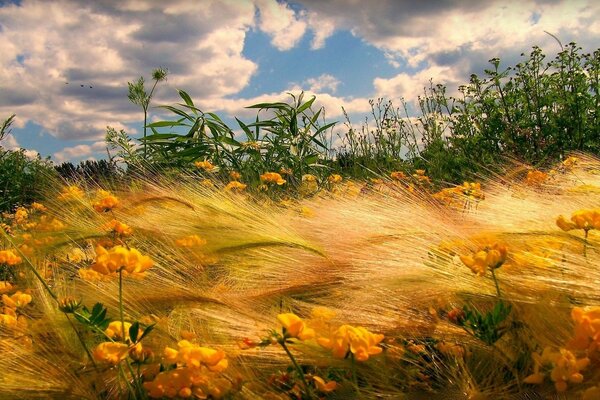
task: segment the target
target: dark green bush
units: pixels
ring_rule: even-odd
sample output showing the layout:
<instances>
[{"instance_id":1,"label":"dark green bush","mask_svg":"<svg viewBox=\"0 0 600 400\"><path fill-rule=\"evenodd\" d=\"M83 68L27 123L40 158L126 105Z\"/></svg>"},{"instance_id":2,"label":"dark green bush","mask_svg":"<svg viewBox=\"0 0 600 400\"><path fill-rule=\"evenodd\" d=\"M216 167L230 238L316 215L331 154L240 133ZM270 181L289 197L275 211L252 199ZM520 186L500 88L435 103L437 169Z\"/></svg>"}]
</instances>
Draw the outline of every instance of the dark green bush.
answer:
<instances>
[{"instance_id":1,"label":"dark green bush","mask_svg":"<svg viewBox=\"0 0 600 400\"><path fill-rule=\"evenodd\" d=\"M39 199L42 193L56 176L49 159L42 159L39 155L35 158L28 158L24 149L14 150L8 150L0 145L0 212L12 211L16 205L27 204ZM10 126L14 118L14 114L4 122L0 128L0 143L10 132Z\"/></svg>"}]
</instances>

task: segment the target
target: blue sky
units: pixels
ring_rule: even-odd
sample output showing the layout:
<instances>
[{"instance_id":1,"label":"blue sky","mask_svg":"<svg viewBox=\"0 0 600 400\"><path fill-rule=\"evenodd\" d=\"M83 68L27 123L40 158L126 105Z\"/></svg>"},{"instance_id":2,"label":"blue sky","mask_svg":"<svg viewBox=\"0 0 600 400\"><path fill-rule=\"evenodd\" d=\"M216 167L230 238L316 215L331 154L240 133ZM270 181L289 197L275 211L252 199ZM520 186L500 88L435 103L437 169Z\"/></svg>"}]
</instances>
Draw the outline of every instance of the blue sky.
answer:
<instances>
[{"instance_id":1,"label":"blue sky","mask_svg":"<svg viewBox=\"0 0 600 400\"><path fill-rule=\"evenodd\" d=\"M24 148L32 155L50 156L56 162L103 158L106 153L103 139L107 125L125 130L133 136L140 136L142 114L127 99L127 83L161 65L169 69L168 82L159 85L154 101L155 105L177 102L176 89L186 89L202 110L216 112L234 127L233 115L250 122L255 112L243 107L259 102L288 100L287 92L298 93L302 90L317 97L317 105L325 107L328 120L343 121L342 106L349 112L353 122L360 123L370 112L369 99L381 97L388 99L414 101L431 79L446 84L451 92L467 81L471 73L481 73L489 58L500 57L505 65L515 65L522 53L539 44L549 56L556 53L558 45L545 31L553 33L565 43L575 41L590 52L600 47L600 23L597 18L600 7L596 1L487 1L455 0L437 1L379 0L367 3L354 0L301 0L290 2L271 0L175 0L166 2L135 0L101 0L92 2L80 0L0 2L0 70L4 79L0 80L0 118L17 115L12 134L0 144L8 148ZM163 117L158 109L152 109L152 120Z\"/></svg>"}]
</instances>

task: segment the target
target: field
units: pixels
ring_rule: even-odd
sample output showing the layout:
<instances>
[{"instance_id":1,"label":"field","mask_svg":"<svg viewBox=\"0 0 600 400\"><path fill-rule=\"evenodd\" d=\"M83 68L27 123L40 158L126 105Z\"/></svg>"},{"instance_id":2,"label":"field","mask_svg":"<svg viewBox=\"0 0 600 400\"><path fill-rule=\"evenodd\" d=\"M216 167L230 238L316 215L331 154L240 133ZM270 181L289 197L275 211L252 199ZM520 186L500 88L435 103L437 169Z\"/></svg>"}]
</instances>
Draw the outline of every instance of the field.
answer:
<instances>
[{"instance_id":1,"label":"field","mask_svg":"<svg viewBox=\"0 0 600 400\"><path fill-rule=\"evenodd\" d=\"M324 184L305 178L316 192L301 199L274 200L268 195L249 195L238 185L192 179L137 180L134 185L107 190L66 186L47 194L45 202L19 208L7 218L0 255L2 280L0 391L1 398L265 398L523 398L527 395L565 393L574 398L595 399L600 392L598 280L600 212L600 160L577 153L545 173L522 165L511 168L495 178L434 192L423 171L368 181L350 181L334 176ZM263 176L266 193L286 184L279 173Z\"/></svg>"},{"instance_id":2,"label":"field","mask_svg":"<svg viewBox=\"0 0 600 400\"><path fill-rule=\"evenodd\" d=\"M537 46L522 63L504 70L495 58L483 79L473 75L457 97L447 95L445 86L432 84L412 105L372 101L372 119L359 128L348 120L342 133L312 98L292 94L290 102L252 104L257 113L253 123L237 120L236 132L215 114L201 111L186 91L178 90L182 103L160 107L173 118L147 123L153 89L168 76L165 69L154 69L149 94L142 79L129 84L129 99L143 110L144 134L138 140L109 126L106 137L108 160L54 166L47 160L27 158L24 150L0 149L0 295L0 399L112 399L187 398L210 399L463 399L600 398L600 126L600 50L585 55L571 42L549 63ZM0 141L8 135L14 114L0 126ZM332 146L337 131L342 145Z\"/></svg>"}]
</instances>

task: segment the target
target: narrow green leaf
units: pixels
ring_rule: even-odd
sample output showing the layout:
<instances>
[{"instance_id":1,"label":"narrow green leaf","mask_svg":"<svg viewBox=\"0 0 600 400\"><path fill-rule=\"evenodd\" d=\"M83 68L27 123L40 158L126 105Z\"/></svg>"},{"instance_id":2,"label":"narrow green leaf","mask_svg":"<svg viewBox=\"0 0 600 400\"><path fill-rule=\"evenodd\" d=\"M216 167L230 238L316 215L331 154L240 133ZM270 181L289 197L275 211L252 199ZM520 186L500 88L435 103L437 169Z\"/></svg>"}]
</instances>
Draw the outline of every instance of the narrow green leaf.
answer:
<instances>
[{"instance_id":1,"label":"narrow green leaf","mask_svg":"<svg viewBox=\"0 0 600 400\"><path fill-rule=\"evenodd\" d=\"M139 322L136 321L130 326L129 331L129 335L133 343L137 343L137 340L139 332Z\"/></svg>"},{"instance_id":2,"label":"narrow green leaf","mask_svg":"<svg viewBox=\"0 0 600 400\"><path fill-rule=\"evenodd\" d=\"M183 90L179 90L178 88L178 92L180 96L188 106L193 107L194 107L194 104L191 98L188 93Z\"/></svg>"}]
</instances>

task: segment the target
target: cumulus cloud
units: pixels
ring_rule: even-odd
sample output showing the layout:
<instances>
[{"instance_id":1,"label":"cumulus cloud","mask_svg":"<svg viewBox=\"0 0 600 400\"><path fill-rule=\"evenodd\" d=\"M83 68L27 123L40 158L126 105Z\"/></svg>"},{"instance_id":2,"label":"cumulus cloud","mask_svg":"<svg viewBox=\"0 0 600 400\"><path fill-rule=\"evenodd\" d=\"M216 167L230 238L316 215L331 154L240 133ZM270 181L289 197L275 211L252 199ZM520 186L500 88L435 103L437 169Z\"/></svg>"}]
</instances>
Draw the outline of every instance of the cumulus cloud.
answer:
<instances>
[{"instance_id":1,"label":"cumulus cloud","mask_svg":"<svg viewBox=\"0 0 600 400\"><path fill-rule=\"evenodd\" d=\"M318 0L298 0L308 9L310 14L318 16L319 21L327 27L326 32L337 30L350 30L353 34L381 50L391 66L413 72L402 71L392 79L375 79L377 94L389 94L389 89L395 85L409 95L416 92L408 86L424 87L430 78L449 81L458 78L465 83L471 73L482 73L488 59L499 55L509 65L518 62L521 52L527 52L535 43L551 53L559 50L556 41L543 31L554 33L565 43L573 40L588 50L595 50L600 39L600 21L595 17L600 11L600 3L592 1L567 0L557 1L535 0L511 1L489 1L461 0L433 1L383 0L372 2L367 6L362 2L343 0L322 1ZM410 79L422 80L416 84L410 83ZM425 68L433 75L420 72Z\"/></svg>"},{"instance_id":2,"label":"cumulus cloud","mask_svg":"<svg viewBox=\"0 0 600 400\"><path fill-rule=\"evenodd\" d=\"M246 86L257 67L255 63L245 58L242 53L246 31L254 24L255 6L251 1L191 2L182 0L169 2L107 1L90 2L67 0L53 2L24 0L20 5L7 5L0 8L0 71L4 78L0 84L0 113L17 113L19 118L39 124L50 134L61 139L98 139L102 137L106 125L124 126L141 121L140 111L127 101L127 82L135 80L141 74L149 75L149 69L160 66L167 67L171 73L168 84L158 86L156 101L171 99L174 87L187 87L193 96L221 97L236 93Z\"/></svg>"},{"instance_id":3,"label":"cumulus cloud","mask_svg":"<svg viewBox=\"0 0 600 400\"><path fill-rule=\"evenodd\" d=\"M54 153L53 156L54 160L58 163L60 163L71 160L76 159L80 160L83 159L93 160L94 159L93 155L106 149L106 143L102 141L98 141L90 145L86 144L82 144L70 147L66 147L59 151Z\"/></svg>"},{"instance_id":4,"label":"cumulus cloud","mask_svg":"<svg viewBox=\"0 0 600 400\"><path fill-rule=\"evenodd\" d=\"M271 44L280 50L288 50L294 47L303 36L307 28L304 12L295 12L287 3L268 0L256 0L260 15L259 29L271 36Z\"/></svg>"},{"instance_id":5,"label":"cumulus cloud","mask_svg":"<svg viewBox=\"0 0 600 400\"><path fill-rule=\"evenodd\" d=\"M101 141L107 124L131 132L142 119L141 110L127 101L127 84L156 67L167 67L170 72L167 82L159 84L155 96L155 104L178 102L174 88L186 89L202 108L244 117L255 113L242 107L262 101L290 100L286 91L305 89L308 95L315 94L331 118L340 118L342 105L348 112L362 113L370 111L367 97L379 97L416 99L431 78L450 87L466 82L471 73L481 73L489 58L500 56L508 66L517 62L520 54L536 43L546 49L558 49L557 43L543 31L554 33L565 43L574 40L588 50L595 50L600 39L599 2L567 0L478 1L470 0L421 1L383 0L367 3L354 0L300 0L293 2L274 0L216 0L197 2L187 0L153 1L127 0L60 0L54 1L25 0L0 7L0 115L17 113L15 128L23 128L29 121L41 126L44 132L60 139ZM313 77L284 91L240 99L239 94L257 73L259 66L243 54L249 30L263 31L277 50L287 52L297 46L308 34L312 50L327 48L327 40L337 31L350 31L355 37L379 49L389 64L398 69L396 75L373 78L372 92L357 98L336 95L337 89L345 83L330 74ZM94 156L93 145L70 146L56 153L58 158Z\"/></svg>"},{"instance_id":6,"label":"cumulus cloud","mask_svg":"<svg viewBox=\"0 0 600 400\"><path fill-rule=\"evenodd\" d=\"M333 93L335 93L340 83L340 80L329 74L323 74L318 77L314 78L310 78L305 82L309 86L309 90L314 92L327 91Z\"/></svg>"}]
</instances>

